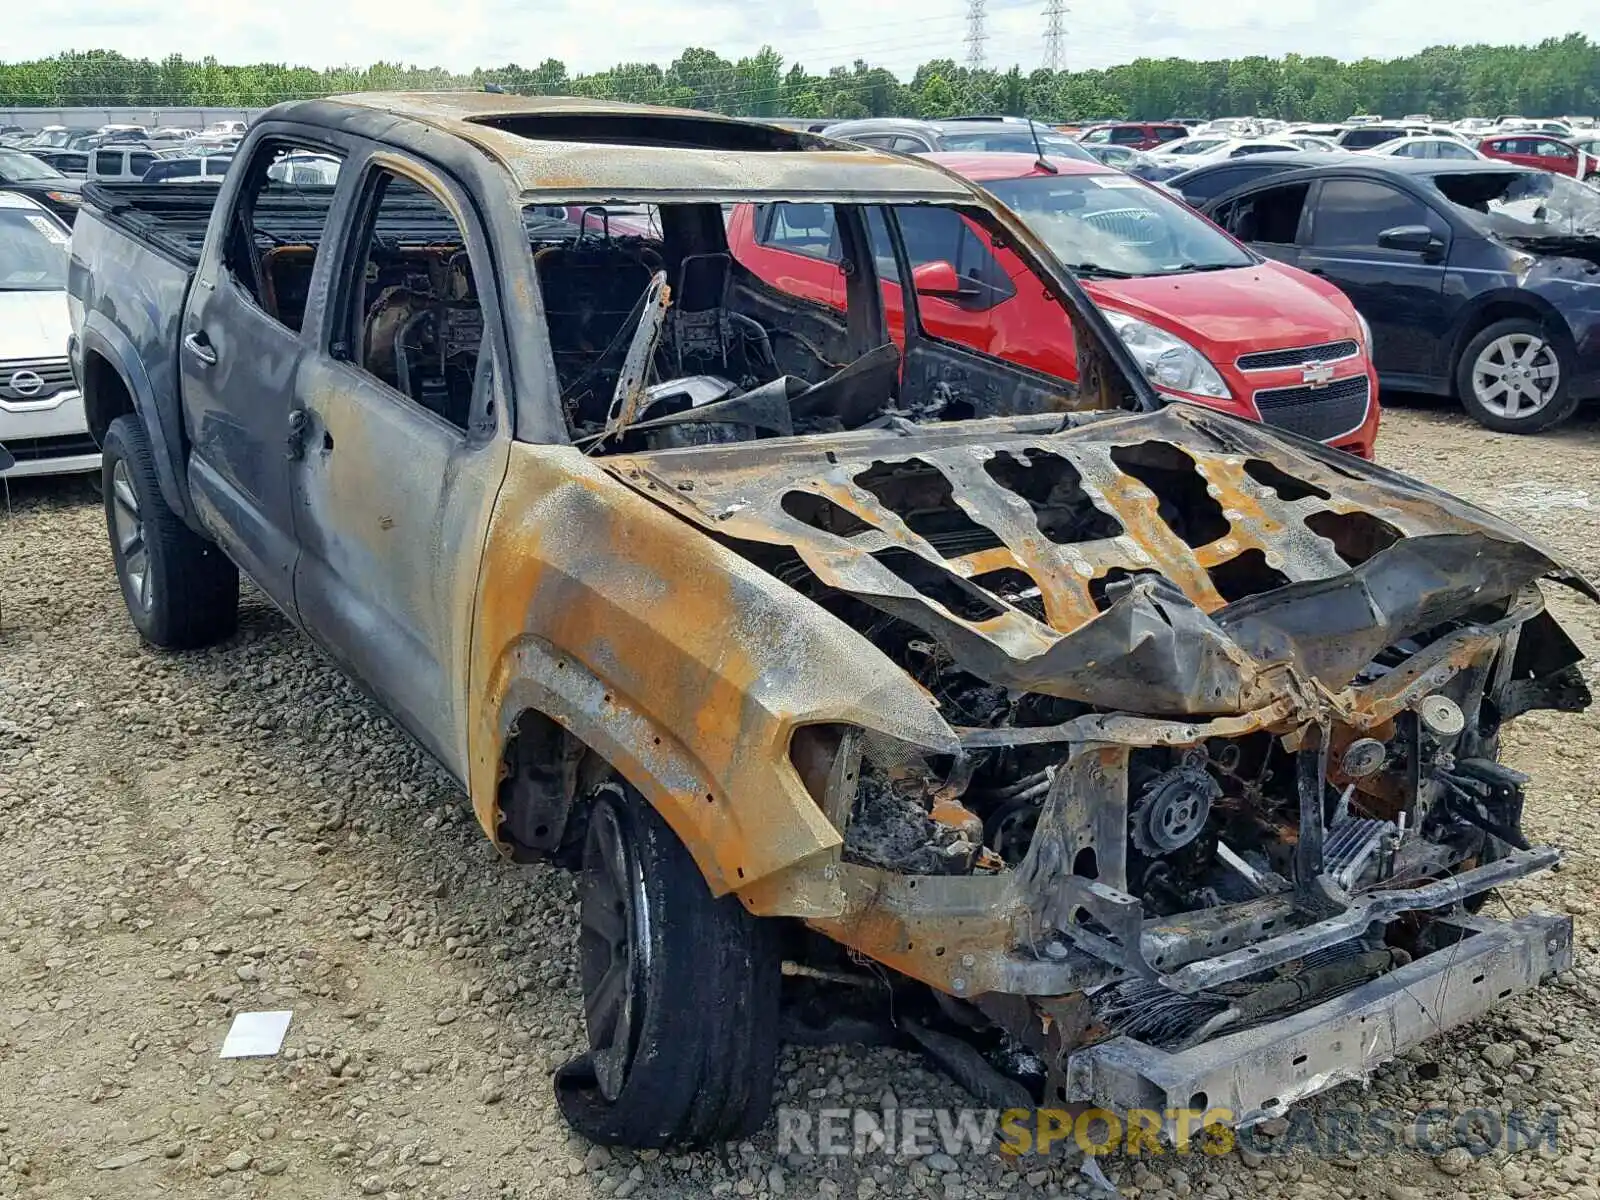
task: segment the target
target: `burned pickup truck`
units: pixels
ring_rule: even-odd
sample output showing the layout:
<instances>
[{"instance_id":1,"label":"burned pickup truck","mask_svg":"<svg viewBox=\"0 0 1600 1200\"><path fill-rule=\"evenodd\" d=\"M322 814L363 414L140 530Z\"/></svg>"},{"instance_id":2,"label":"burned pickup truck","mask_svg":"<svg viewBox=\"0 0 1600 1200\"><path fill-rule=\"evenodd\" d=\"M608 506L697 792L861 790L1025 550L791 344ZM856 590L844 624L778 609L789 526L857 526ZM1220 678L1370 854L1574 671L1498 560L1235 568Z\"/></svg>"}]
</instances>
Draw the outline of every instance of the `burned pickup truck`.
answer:
<instances>
[{"instance_id":1,"label":"burned pickup truck","mask_svg":"<svg viewBox=\"0 0 1600 1200\"><path fill-rule=\"evenodd\" d=\"M1163 405L1072 277L986 193L931 164L699 113L462 94L356 97L281 105L255 123L220 191L91 185L72 245L73 359L105 458L103 491L117 574L134 625L157 647L210 645L234 630L240 569L463 784L488 835L510 857L553 859L581 871L580 963L590 1049L554 1080L567 1119L593 1139L642 1145L742 1136L767 1119L779 1031L811 1031L865 996L985 1089L1038 1100L1214 1109L1233 1121L1290 1105L1531 987L1571 961L1567 917L1486 918L1485 896L1559 860L1521 832L1525 777L1497 762L1499 730L1523 711L1587 705L1576 649L1541 602L1545 580L1596 595L1556 554L1490 514L1326 447L1186 404ZM957 209L1019 255L1036 287L1069 310L1079 343L1075 386L929 336L917 315L918 288L949 288L954 271L912 274L900 217L930 206ZM724 205L831 205L844 305L777 289L727 252ZM288 186L275 166L307 153L339 165L331 184ZM904 347L887 337L882 296L903 290Z\"/></svg>"}]
</instances>

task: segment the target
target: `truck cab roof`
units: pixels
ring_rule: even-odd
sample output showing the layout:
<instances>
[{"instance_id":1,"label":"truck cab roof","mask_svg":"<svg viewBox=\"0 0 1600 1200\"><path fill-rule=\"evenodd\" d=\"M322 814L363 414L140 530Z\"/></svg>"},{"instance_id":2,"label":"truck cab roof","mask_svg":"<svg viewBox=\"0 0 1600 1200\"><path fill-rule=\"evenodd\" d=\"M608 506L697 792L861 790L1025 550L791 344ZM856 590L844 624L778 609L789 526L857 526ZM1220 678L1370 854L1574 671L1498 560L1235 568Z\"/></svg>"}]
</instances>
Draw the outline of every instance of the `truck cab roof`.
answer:
<instances>
[{"instance_id":1,"label":"truck cab roof","mask_svg":"<svg viewBox=\"0 0 1600 1200\"><path fill-rule=\"evenodd\" d=\"M555 195L600 203L630 199L691 200L715 193L729 199L803 199L820 194L885 200L930 199L958 202L974 199L974 189L955 177L914 160L788 128L701 112L569 97L520 97L494 93L449 92L441 93L369 93L287 103L266 111L260 121L286 120L340 126L401 145L416 139L411 131L394 123L394 118L456 136L472 144L501 166L524 195Z\"/></svg>"}]
</instances>

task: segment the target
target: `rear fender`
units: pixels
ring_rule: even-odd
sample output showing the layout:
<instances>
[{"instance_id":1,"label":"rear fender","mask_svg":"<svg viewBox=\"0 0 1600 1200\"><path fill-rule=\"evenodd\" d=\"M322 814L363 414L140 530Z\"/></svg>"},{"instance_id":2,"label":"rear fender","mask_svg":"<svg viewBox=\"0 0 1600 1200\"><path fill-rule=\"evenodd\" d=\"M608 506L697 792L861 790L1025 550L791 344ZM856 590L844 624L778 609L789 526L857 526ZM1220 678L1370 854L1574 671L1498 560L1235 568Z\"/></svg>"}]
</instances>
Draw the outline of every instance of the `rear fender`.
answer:
<instances>
[{"instance_id":1,"label":"rear fender","mask_svg":"<svg viewBox=\"0 0 1600 1200\"><path fill-rule=\"evenodd\" d=\"M79 374L91 430L99 441L109 421L97 422L96 414L111 401L95 394L95 372L88 368L94 355L105 361L121 381L149 435L159 487L169 508L187 523L194 524L191 509L187 502L186 477L181 465L181 427L176 396L163 407L136 348L124 332L99 311L89 311L79 334ZM176 457L173 448L180 448Z\"/></svg>"}]
</instances>

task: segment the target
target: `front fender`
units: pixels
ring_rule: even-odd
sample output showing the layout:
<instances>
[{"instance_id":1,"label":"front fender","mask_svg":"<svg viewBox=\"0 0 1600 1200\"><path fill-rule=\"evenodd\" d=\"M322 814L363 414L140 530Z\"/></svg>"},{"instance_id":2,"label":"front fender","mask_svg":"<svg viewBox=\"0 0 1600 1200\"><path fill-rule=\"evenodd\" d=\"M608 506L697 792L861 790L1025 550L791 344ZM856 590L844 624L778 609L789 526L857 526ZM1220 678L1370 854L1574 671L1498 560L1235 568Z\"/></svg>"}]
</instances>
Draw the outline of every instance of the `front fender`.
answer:
<instances>
[{"instance_id":1,"label":"front fender","mask_svg":"<svg viewBox=\"0 0 1600 1200\"><path fill-rule=\"evenodd\" d=\"M1545 325L1570 351L1575 349L1573 330L1568 318L1546 292L1550 289L1550 279L1541 259L1532 259L1526 272L1505 275L1506 285L1474 295L1457 316L1452 337L1440 343L1441 351L1449 356L1441 368L1453 381L1455 367L1469 340L1491 320L1507 315L1524 315Z\"/></svg>"},{"instance_id":2,"label":"front fender","mask_svg":"<svg viewBox=\"0 0 1600 1200\"><path fill-rule=\"evenodd\" d=\"M957 743L930 696L871 643L780 581L613 478L574 448L518 444L490 525L479 583L471 665L470 784L475 810L487 833L499 843L497 792L506 737L523 710L535 709L562 724L637 787L663 815L695 858L714 893L760 894L765 912L786 907L775 877L809 863L792 882L814 898L842 841L789 762L789 738L796 726L816 722L853 723L919 745L952 750Z\"/></svg>"}]
</instances>

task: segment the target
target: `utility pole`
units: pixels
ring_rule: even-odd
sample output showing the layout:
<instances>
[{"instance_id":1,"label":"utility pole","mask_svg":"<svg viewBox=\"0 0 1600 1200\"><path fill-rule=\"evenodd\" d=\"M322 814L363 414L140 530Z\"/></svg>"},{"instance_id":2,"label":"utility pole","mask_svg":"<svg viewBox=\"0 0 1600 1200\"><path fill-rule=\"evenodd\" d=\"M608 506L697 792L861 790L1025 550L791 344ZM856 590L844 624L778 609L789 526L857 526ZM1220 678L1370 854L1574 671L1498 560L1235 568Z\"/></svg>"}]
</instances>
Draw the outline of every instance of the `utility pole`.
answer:
<instances>
[{"instance_id":1,"label":"utility pole","mask_svg":"<svg viewBox=\"0 0 1600 1200\"><path fill-rule=\"evenodd\" d=\"M1044 67L1054 72L1062 71L1064 64L1064 41L1065 37L1064 18L1068 10L1064 0L1046 0L1045 13L1047 20L1044 42Z\"/></svg>"},{"instance_id":2,"label":"utility pole","mask_svg":"<svg viewBox=\"0 0 1600 1200\"><path fill-rule=\"evenodd\" d=\"M987 0L967 0L967 33L964 39L967 47L967 67L972 70L981 70L985 64L984 44L988 36L985 29Z\"/></svg>"}]
</instances>

